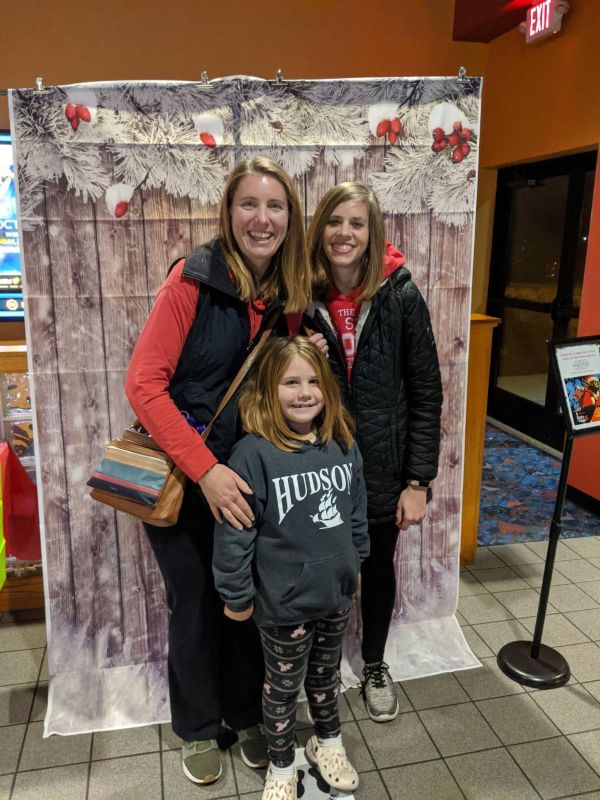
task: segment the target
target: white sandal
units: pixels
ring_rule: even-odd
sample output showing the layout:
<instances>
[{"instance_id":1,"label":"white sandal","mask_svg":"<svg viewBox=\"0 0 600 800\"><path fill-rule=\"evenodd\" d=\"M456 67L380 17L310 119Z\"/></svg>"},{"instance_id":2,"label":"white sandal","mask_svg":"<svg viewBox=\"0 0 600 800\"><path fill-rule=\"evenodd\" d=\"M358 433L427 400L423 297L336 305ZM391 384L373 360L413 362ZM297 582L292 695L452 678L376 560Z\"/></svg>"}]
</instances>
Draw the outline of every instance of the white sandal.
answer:
<instances>
[{"instance_id":1,"label":"white sandal","mask_svg":"<svg viewBox=\"0 0 600 800\"><path fill-rule=\"evenodd\" d=\"M262 796L262 800L297 800L297 782L296 771L294 770L293 778L285 779L277 778L272 775L271 768L269 765L265 780L265 784Z\"/></svg>"},{"instance_id":2,"label":"white sandal","mask_svg":"<svg viewBox=\"0 0 600 800\"><path fill-rule=\"evenodd\" d=\"M322 777L331 787L350 792L354 791L359 785L359 776L349 760L344 747L325 747L319 744L317 736L313 735L309 740L305 748L305 755L309 763L318 769Z\"/></svg>"}]
</instances>

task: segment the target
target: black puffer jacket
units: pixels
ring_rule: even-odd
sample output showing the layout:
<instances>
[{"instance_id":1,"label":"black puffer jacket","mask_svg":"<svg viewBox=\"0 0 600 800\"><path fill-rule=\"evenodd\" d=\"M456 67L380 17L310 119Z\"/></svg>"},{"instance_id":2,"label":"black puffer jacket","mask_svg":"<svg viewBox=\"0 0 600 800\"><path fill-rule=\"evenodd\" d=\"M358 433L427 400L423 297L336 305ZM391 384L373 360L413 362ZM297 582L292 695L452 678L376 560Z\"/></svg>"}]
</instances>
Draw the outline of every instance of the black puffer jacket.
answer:
<instances>
[{"instance_id":1,"label":"black puffer jacket","mask_svg":"<svg viewBox=\"0 0 600 800\"><path fill-rule=\"evenodd\" d=\"M376 524L394 520L398 498L408 479L431 480L436 477L439 453L442 388L437 353L428 310L422 295L410 278L410 272L402 267L384 281L373 299L362 304L357 331L359 335L350 383L348 383L345 359L331 320L324 304L316 302L311 308L309 324L324 335L328 341L330 362L342 389L345 402L355 419L357 430L356 438L364 460L364 472L367 489L369 523Z\"/></svg>"}]
</instances>

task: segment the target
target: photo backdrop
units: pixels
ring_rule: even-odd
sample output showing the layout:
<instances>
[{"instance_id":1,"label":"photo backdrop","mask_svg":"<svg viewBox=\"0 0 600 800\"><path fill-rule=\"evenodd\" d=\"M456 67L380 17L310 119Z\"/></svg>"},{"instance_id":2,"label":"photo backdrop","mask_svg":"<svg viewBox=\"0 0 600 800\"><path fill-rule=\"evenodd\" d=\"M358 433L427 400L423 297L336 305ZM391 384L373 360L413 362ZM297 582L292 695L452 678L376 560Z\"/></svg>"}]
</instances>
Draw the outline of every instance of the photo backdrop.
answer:
<instances>
[{"instance_id":1,"label":"photo backdrop","mask_svg":"<svg viewBox=\"0 0 600 800\"><path fill-rule=\"evenodd\" d=\"M430 307L444 382L440 471L429 512L422 526L401 534L397 555L398 591L387 657L396 680L476 666L454 616L457 596L471 270L478 152L480 80L467 78L382 79L274 82L236 76L200 84L160 82L107 83L11 91L10 99L17 168L27 310L27 333L32 379L43 539L50 682L46 733L68 734L146 724L170 719L166 673L167 610L161 577L139 523L90 500L85 482L108 440L122 431L132 418L122 387L133 346L170 263L216 233L219 201L228 172L239 159L260 154L276 160L295 178L308 222L321 195L339 181L358 180L376 190L385 214L387 235L406 255L406 264ZM355 607L343 671L346 685L357 684L361 668L358 652L359 618Z\"/></svg>"}]
</instances>

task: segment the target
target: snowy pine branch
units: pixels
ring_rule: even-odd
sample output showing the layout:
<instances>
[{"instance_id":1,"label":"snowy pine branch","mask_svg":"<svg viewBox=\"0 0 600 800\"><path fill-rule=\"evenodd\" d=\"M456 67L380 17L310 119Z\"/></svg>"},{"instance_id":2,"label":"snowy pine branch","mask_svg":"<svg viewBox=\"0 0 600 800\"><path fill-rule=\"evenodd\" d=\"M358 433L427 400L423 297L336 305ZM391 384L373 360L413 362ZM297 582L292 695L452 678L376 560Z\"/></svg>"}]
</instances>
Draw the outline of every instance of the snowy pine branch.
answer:
<instances>
[{"instance_id":1,"label":"snowy pine branch","mask_svg":"<svg viewBox=\"0 0 600 800\"><path fill-rule=\"evenodd\" d=\"M431 170L435 168L435 164L431 158L431 153L416 145L392 148L387 153L384 163L385 172L376 173L371 176L370 184L376 193L383 211L390 213L420 213L427 207L426 203Z\"/></svg>"}]
</instances>

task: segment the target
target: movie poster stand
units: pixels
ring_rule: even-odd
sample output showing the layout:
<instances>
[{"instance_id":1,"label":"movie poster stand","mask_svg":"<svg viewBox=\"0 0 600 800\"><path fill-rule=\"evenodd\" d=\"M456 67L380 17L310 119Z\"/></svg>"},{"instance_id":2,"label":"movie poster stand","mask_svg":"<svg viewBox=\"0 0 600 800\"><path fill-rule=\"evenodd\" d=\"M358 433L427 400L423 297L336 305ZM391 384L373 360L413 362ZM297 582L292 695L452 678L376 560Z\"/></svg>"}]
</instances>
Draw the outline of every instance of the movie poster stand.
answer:
<instances>
[{"instance_id":1,"label":"movie poster stand","mask_svg":"<svg viewBox=\"0 0 600 800\"><path fill-rule=\"evenodd\" d=\"M510 678L524 685L540 689L559 688L570 679L570 668L565 658L557 651L541 642L547 608L556 552L561 530L561 522L566 492L568 475L573 444L575 438L600 432L600 336L573 339L548 342L555 378L558 384L561 406L566 429L566 439L553 517L550 525L549 540L533 641L513 641L503 646L497 656L498 667Z\"/></svg>"}]
</instances>

